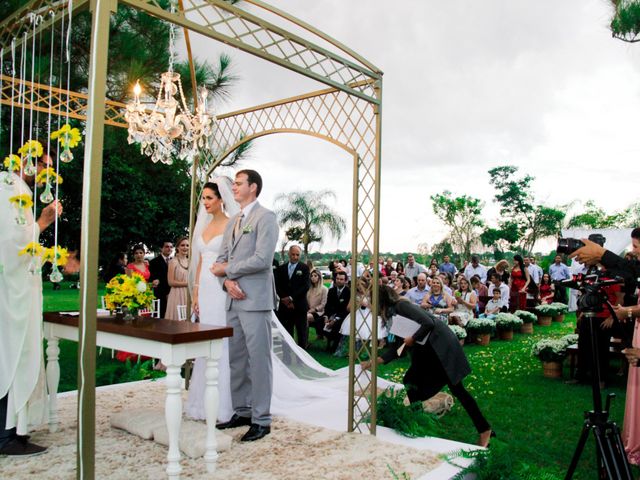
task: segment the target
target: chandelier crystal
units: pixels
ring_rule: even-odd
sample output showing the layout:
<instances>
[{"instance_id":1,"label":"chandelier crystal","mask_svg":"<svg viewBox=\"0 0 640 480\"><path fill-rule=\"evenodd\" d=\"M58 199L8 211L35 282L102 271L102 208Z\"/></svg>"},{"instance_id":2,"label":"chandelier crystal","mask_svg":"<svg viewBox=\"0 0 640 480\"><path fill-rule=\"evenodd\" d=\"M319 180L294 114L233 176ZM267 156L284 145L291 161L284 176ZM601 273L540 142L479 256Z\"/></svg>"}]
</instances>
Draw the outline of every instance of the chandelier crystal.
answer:
<instances>
[{"instance_id":1,"label":"chandelier crystal","mask_svg":"<svg viewBox=\"0 0 640 480\"><path fill-rule=\"evenodd\" d=\"M180 78L180 74L173 71L174 55L174 24L170 26L169 51L169 70L161 75L160 86L156 102L150 113L140 99L142 89L138 80L133 90L134 100L126 105L125 119L128 123L128 144L136 142L141 144L141 153L151 157L154 163L159 161L170 165L176 156L182 159L191 158L200 150L208 148L207 138L212 134L215 117L207 112L207 103L208 91L202 86L198 91L198 99L195 114L191 113L186 103ZM171 2L171 13L175 13L175 3Z\"/></svg>"}]
</instances>

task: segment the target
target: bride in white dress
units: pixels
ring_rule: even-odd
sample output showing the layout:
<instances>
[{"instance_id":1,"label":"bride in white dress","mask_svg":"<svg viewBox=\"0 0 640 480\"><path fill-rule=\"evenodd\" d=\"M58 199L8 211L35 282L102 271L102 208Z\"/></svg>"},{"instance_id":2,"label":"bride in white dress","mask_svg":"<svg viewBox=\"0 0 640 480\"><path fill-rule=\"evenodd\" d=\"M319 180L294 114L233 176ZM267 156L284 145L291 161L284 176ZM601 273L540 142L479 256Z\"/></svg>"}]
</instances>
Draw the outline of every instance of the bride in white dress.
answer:
<instances>
[{"instance_id":1,"label":"bride in white dress","mask_svg":"<svg viewBox=\"0 0 640 480\"><path fill-rule=\"evenodd\" d=\"M272 319L272 346L273 386L271 413L309 423L342 430L347 427L348 393L348 367L336 371L323 367L303 349L299 347L273 314ZM192 241L194 248L189 269L193 307L201 322L212 325L226 326L225 295L219 280L208 269L215 262L222 243L222 234L230 216L240 210L231 193L231 180L226 177L218 177L204 185L201 202ZM205 383L205 359L196 359L194 366L185 409L186 416L195 419L205 419L204 397ZM228 342L225 338L219 365L219 376L218 381L219 399L218 422L228 421L234 413L231 402ZM378 378L378 386L383 388L392 384Z\"/></svg>"}]
</instances>

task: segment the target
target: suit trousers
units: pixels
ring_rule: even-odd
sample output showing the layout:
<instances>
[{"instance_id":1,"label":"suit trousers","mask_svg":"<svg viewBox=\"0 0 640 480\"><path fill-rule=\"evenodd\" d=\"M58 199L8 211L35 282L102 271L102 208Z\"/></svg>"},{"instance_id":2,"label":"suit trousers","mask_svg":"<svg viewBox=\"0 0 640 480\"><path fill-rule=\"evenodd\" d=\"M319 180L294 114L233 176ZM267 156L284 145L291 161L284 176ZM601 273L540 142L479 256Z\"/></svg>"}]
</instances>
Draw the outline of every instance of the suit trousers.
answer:
<instances>
[{"instance_id":1,"label":"suit trousers","mask_svg":"<svg viewBox=\"0 0 640 480\"><path fill-rule=\"evenodd\" d=\"M443 366L428 341L424 347L415 345L412 352L411 364L405 375L403 382L407 389L407 395L410 402L424 401L434 396L447 384L452 395L457 398L471 419L476 429L480 433L490 429L490 425L481 412L475 400L463 385L462 380L454 386L449 380Z\"/></svg>"},{"instance_id":2,"label":"suit trousers","mask_svg":"<svg viewBox=\"0 0 640 480\"><path fill-rule=\"evenodd\" d=\"M263 426L269 426L271 422L270 406L273 386L271 349L272 345L271 324L272 311L245 311L237 309L232 301L231 308L227 312L227 325L233 328L233 335L229 340L230 384L233 409L238 416L251 418L253 423Z\"/></svg>"},{"instance_id":3,"label":"suit trousers","mask_svg":"<svg viewBox=\"0 0 640 480\"><path fill-rule=\"evenodd\" d=\"M0 448L13 439L16 435L16 428L6 429L7 404L8 402L8 393L0 401Z\"/></svg>"},{"instance_id":4,"label":"suit trousers","mask_svg":"<svg viewBox=\"0 0 640 480\"><path fill-rule=\"evenodd\" d=\"M308 343L308 333L309 329L307 319L307 315L306 310L301 311L296 309L289 309L282 305L278 310L277 314L278 318L290 335L294 338L294 330L297 330L297 343L301 348L306 348Z\"/></svg>"}]
</instances>

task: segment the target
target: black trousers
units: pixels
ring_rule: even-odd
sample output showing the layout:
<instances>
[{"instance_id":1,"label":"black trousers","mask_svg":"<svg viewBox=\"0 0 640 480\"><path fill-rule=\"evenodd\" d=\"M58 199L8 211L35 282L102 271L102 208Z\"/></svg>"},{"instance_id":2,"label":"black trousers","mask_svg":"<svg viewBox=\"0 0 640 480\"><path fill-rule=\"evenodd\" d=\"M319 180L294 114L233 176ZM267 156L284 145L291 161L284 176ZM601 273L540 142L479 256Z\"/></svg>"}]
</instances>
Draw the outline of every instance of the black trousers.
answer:
<instances>
[{"instance_id":1,"label":"black trousers","mask_svg":"<svg viewBox=\"0 0 640 480\"><path fill-rule=\"evenodd\" d=\"M465 388L462 381L454 385L450 381L438 357L428 342L425 346L414 346L412 353L411 364L405 375L403 382L407 389L407 395L410 402L424 401L432 397L447 384L453 396L457 398L471 419L476 429L480 433L490 429L490 425L481 412L475 400Z\"/></svg>"},{"instance_id":2,"label":"black trousers","mask_svg":"<svg viewBox=\"0 0 640 480\"><path fill-rule=\"evenodd\" d=\"M309 329L307 319L307 315L306 310L302 311L299 311L295 309L288 309L285 307L280 307L277 312L277 317L290 335L294 338L294 331L297 331L297 344L303 348L306 348L308 343L308 333Z\"/></svg>"},{"instance_id":3,"label":"black trousers","mask_svg":"<svg viewBox=\"0 0 640 480\"><path fill-rule=\"evenodd\" d=\"M0 448L2 447L16 436L16 428L6 430L6 421L7 411L8 395L0 399Z\"/></svg>"}]
</instances>

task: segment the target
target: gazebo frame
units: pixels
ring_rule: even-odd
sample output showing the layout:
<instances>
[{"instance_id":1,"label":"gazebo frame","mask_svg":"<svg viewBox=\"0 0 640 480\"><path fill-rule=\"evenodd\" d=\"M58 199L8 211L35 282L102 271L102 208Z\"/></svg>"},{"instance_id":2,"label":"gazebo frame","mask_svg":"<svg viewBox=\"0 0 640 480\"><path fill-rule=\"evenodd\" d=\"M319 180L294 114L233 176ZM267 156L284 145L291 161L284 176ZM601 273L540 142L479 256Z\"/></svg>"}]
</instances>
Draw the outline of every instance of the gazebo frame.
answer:
<instances>
[{"instance_id":1,"label":"gazebo frame","mask_svg":"<svg viewBox=\"0 0 640 480\"><path fill-rule=\"evenodd\" d=\"M193 159L191 222L195 214L201 183L230 154L243 143L262 136L279 133L300 133L323 139L341 147L352 156L353 179L351 261L352 280L351 317L355 319L358 262L366 255L374 262L373 285L378 283L379 211L380 193L382 72L353 51L310 25L258 0L243 1L260 13L251 13L220 0L184 0L175 14L161 8L155 0L73 0L73 13L90 8L92 15L88 94L72 92L5 76L1 77L0 104L22 106L86 121L81 235L80 308L80 327L79 361L85 374L78 378L78 478L94 478L95 432L95 370L97 278L104 125L126 127L123 104L104 100L106 92L107 57L98 53L108 51L110 14L122 3L161 19L226 44L327 85L325 89L218 116L218 124L211 142L213 155ZM377 288L372 288L372 312L369 323L356 332L356 322L352 320L349 349L349 407L348 431L366 431L375 435L376 415L377 369L374 361L370 377L356 369L356 362L377 356L377 323L378 301ZM67 13L67 1L33 0L17 10L0 25L0 46L6 53L13 39L19 44L41 30L50 28ZM27 19L28 12L55 12L33 30ZM274 23L276 21L303 32L295 34ZM356 350L356 337L373 340L359 342ZM34 103L27 101L32 90ZM26 93L20 94L19 83Z\"/></svg>"}]
</instances>

